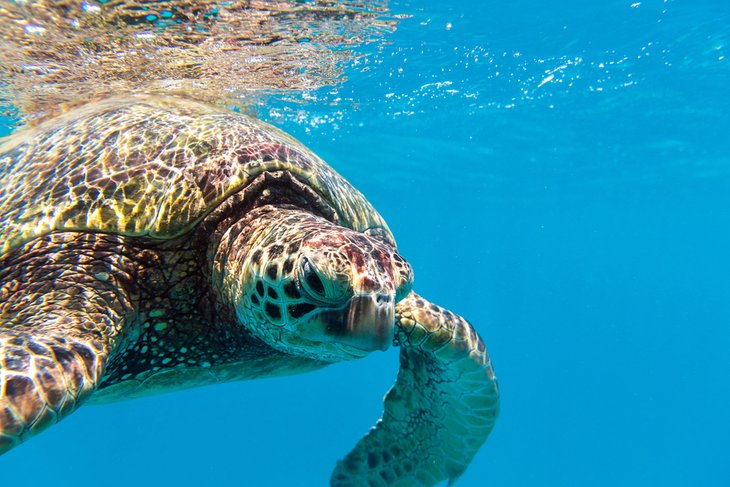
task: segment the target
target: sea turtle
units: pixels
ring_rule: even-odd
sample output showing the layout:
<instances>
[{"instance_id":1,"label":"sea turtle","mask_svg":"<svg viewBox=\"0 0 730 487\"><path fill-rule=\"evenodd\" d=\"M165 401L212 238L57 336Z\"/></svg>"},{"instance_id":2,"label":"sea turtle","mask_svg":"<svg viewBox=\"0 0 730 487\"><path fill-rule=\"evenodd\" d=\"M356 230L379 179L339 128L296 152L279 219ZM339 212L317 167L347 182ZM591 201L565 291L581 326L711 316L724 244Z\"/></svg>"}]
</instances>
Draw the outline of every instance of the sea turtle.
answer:
<instances>
[{"instance_id":1,"label":"sea turtle","mask_svg":"<svg viewBox=\"0 0 730 487\"><path fill-rule=\"evenodd\" d=\"M212 383L304 372L387 348L392 343L400 347L400 369L396 383L386 396L383 418L334 469L332 485L429 485L461 475L493 427L498 409L498 388L484 344L469 322L413 293L411 267L399 254L387 224L359 192L298 141L270 125L233 111L183 99L138 95L93 102L9 136L0 148L0 450L5 452L71 413L83 403L102 402Z\"/></svg>"}]
</instances>

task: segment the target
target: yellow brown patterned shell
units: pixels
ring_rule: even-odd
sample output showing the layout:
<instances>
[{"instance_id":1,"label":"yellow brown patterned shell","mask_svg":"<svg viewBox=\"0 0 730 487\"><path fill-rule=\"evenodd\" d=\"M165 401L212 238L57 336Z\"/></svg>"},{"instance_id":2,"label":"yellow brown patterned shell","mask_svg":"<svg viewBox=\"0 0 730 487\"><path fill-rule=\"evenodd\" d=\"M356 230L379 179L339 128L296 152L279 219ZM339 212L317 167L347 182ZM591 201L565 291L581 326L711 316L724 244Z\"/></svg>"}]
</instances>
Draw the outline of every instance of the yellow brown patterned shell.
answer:
<instances>
[{"instance_id":1,"label":"yellow brown patterned shell","mask_svg":"<svg viewBox=\"0 0 730 487\"><path fill-rule=\"evenodd\" d=\"M385 223L364 197L323 161L292 137L261 121L224 109L182 99L145 96L134 96L97 102L69 111L61 116L13 134L0 145L0 255L33 239L54 231L86 231L170 239L186 233L230 195L236 193L264 171L289 171L315 191L336 210L339 224L361 231L380 227L392 239Z\"/></svg>"}]
</instances>

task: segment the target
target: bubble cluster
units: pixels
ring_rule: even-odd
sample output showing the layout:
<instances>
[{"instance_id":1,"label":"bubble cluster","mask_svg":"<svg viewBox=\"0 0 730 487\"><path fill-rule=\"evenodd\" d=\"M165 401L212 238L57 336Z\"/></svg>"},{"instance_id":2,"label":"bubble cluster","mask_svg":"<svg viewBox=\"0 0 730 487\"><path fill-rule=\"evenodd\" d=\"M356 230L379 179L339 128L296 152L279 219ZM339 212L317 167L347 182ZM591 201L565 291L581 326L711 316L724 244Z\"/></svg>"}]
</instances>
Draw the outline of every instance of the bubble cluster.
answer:
<instances>
[{"instance_id":1,"label":"bubble cluster","mask_svg":"<svg viewBox=\"0 0 730 487\"><path fill-rule=\"evenodd\" d=\"M523 16L518 28L508 29L501 18L487 24L490 12L482 12L473 18L452 12L449 8L421 10L402 7L409 15L400 15L400 23L390 42L366 46L361 56L351 60L345 72L348 78L345 84L307 92L302 96L289 93L276 97L260 115L275 122L300 127L308 133L345 131L352 134L364 120L438 118L449 112L467 116L479 116L486 112L521 109L557 110L599 105L643 85L655 85L664 79L690 77L698 70L719 74L727 70L728 13L709 20L707 13L689 6L664 1L607 7L593 13L590 5L556 12L556 18L541 23ZM590 30L600 19L608 32L597 34Z\"/></svg>"}]
</instances>

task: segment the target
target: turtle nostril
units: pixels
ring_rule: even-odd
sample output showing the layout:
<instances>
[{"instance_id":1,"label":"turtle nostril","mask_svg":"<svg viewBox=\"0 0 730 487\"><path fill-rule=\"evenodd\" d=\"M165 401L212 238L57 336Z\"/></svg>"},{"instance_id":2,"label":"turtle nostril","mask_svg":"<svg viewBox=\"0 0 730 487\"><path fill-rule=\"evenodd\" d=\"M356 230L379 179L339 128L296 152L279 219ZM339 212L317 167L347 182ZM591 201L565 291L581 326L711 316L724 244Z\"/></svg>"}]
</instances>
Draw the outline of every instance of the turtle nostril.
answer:
<instances>
[{"instance_id":1,"label":"turtle nostril","mask_svg":"<svg viewBox=\"0 0 730 487\"><path fill-rule=\"evenodd\" d=\"M388 303L390 301L390 297L388 295L384 294L377 294L376 299L376 303L380 305Z\"/></svg>"}]
</instances>

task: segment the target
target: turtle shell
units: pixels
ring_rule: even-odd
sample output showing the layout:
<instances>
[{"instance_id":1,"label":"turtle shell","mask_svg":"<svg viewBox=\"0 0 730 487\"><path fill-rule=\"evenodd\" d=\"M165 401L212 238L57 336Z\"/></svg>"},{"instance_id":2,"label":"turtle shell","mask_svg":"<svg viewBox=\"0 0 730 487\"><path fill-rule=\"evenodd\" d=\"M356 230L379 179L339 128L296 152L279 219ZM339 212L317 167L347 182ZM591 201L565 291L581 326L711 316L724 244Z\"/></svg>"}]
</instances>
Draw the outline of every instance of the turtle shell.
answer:
<instances>
[{"instance_id":1,"label":"turtle shell","mask_svg":"<svg viewBox=\"0 0 730 487\"><path fill-rule=\"evenodd\" d=\"M266 123L232 111L187 100L146 96L135 96L92 103L11 135L0 146L0 255L29 241L54 231L90 231L170 240L186 233L231 195L237 193L263 172L287 171L324 199L335 212L338 224L360 231L373 229L392 241L392 236L382 218L361 194L323 161L292 137Z\"/></svg>"}]
</instances>

